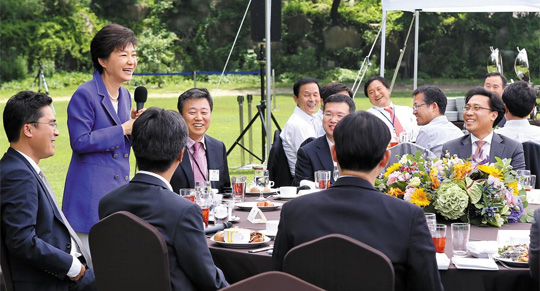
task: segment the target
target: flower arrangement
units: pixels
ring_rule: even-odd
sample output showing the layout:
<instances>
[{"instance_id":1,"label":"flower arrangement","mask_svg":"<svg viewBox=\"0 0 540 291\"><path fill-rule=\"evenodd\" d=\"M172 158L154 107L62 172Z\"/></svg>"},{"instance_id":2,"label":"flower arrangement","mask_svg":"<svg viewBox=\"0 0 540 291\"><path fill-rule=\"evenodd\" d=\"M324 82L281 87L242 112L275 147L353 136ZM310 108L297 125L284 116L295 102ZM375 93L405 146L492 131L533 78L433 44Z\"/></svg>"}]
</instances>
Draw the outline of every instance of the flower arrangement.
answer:
<instances>
[{"instance_id":1,"label":"flower arrangement","mask_svg":"<svg viewBox=\"0 0 540 291\"><path fill-rule=\"evenodd\" d=\"M449 220L461 219L475 225L495 226L499 227L508 222L516 222L524 220L523 210L527 205L525 190L519 190L515 172L510 165L510 160L496 158L496 162L492 164L475 164L468 160L461 159L455 156L432 159L427 159L418 151L413 155L409 154L402 156L398 162L391 165L385 171L377 180L375 186L379 191L422 207L427 212L437 213Z\"/></svg>"}]
</instances>

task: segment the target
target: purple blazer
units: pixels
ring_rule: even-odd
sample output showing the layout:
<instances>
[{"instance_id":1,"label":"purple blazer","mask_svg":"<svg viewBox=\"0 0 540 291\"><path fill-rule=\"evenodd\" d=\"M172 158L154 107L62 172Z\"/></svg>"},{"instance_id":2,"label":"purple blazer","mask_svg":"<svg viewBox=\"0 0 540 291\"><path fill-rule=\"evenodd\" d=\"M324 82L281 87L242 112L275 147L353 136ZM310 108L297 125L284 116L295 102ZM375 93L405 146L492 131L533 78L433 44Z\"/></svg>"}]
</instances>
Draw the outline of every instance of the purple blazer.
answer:
<instances>
[{"instance_id":1,"label":"purple blazer","mask_svg":"<svg viewBox=\"0 0 540 291\"><path fill-rule=\"evenodd\" d=\"M123 135L122 124L130 119L131 103L131 96L126 88L120 87L118 106L118 115L115 111L100 74L96 70L92 80L78 87L71 99L67 108L70 143L73 152L66 179L62 210L76 232L89 233L90 228L99 220L98 211L98 204L102 197L113 190L128 183L130 174L129 160L131 144L131 137Z\"/></svg>"}]
</instances>

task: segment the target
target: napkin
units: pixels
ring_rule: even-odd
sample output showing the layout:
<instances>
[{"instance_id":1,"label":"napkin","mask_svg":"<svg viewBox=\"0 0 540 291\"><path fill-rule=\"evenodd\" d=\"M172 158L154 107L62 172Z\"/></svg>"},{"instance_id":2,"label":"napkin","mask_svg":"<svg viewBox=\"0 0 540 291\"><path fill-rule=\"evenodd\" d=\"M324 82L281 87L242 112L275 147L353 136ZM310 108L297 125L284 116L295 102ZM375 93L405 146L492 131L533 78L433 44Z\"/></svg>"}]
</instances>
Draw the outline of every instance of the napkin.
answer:
<instances>
[{"instance_id":1,"label":"napkin","mask_svg":"<svg viewBox=\"0 0 540 291\"><path fill-rule=\"evenodd\" d=\"M446 254L444 253L436 253L436 258L439 271L440 270L448 270L450 264L450 260Z\"/></svg>"},{"instance_id":2,"label":"napkin","mask_svg":"<svg viewBox=\"0 0 540 291\"><path fill-rule=\"evenodd\" d=\"M532 189L529 191L527 191L527 200L529 204L540 204L540 189Z\"/></svg>"},{"instance_id":3,"label":"napkin","mask_svg":"<svg viewBox=\"0 0 540 291\"><path fill-rule=\"evenodd\" d=\"M482 258L488 258L490 254L494 254L498 252L498 243L495 241L470 241L467 245L468 250L471 254L473 257Z\"/></svg>"},{"instance_id":4,"label":"napkin","mask_svg":"<svg viewBox=\"0 0 540 291\"><path fill-rule=\"evenodd\" d=\"M481 270L490 270L494 271L498 270L498 267L496 263L493 259L473 258L452 257L452 261L456 267L456 268L460 269Z\"/></svg>"}]
</instances>

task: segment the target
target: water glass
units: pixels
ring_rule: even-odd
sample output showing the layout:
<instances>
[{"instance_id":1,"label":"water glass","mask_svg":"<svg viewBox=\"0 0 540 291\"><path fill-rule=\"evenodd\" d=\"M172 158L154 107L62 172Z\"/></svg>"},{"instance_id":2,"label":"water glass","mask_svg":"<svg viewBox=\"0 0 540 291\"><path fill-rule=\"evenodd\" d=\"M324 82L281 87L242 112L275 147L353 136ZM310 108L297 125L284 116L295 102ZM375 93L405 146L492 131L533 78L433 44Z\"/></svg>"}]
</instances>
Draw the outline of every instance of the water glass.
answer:
<instances>
[{"instance_id":1,"label":"water glass","mask_svg":"<svg viewBox=\"0 0 540 291\"><path fill-rule=\"evenodd\" d=\"M435 229L434 235L432 237L435 247L437 253L443 253L445 252L445 248L446 236L447 226L443 224L436 224Z\"/></svg>"},{"instance_id":2,"label":"water glass","mask_svg":"<svg viewBox=\"0 0 540 291\"><path fill-rule=\"evenodd\" d=\"M204 190L196 191L196 195L195 200L197 204L198 205L199 205L202 211L203 221L205 227L208 227L208 225L210 210L212 203L212 198L211 191L207 191L203 189Z\"/></svg>"},{"instance_id":3,"label":"water glass","mask_svg":"<svg viewBox=\"0 0 540 291\"><path fill-rule=\"evenodd\" d=\"M436 229L436 215L433 213L425 213L426 223L427 221L428 229L433 237Z\"/></svg>"},{"instance_id":4,"label":"water glass","mask_svg":"<svg viewBox=\"0 0 540 291\"><path fill-rule=\"evenodd\" d=\"M525 189L529 186L529 181L531 173L530 170L516 170L518 183L518 190Z\"/></svg>"},{"instance_id":5,"label":"water glass","mask_svg":"<svg viewBox=\"0 0 540 291\"><path fill-rule=\"evenodd\" d=\"M410 142L411 138L411 134L409 132L403 131L399 136L399 143L405 143Z\"/></svg>"},{"instance_id":6,"label":"water glass","mask_svg":"<svg viewBox=\"0 0 540 291\"><path fill-rule=\"evenodd\" d=\"M336 163L334 163L333 176L334 183L335 182L335 180L336 182L339 177L339 171Z\"/></svg>"},{"instance_id":7,"label":"water glass","mask_svg":"<svg viewBox=\"0 0 540 291\"><path fill-rule=\"evenodd\" d=\"M245 198L246 180L248 179L244 176L236 176L231 178L233 191L233 199L237 202L244 202Z\"/></svg>"},{"instance_id":8,"label":"water glass","mask_svg":"<svg viewBox=\"0 0 540 291\"><path fill-rule=\"evenodd\" d=\"M326 189L330 187L330 171L319 170L321 171L316 171L314 174L316 188L319 189Z\"/></svg>"},{"instance_id":9,"label":"water glass","mask_svg":"<svg viewBox=\"0 0 540 291\"><path fill-rule=\"evenodd\" d=\"M187 188L183 188L179 190L179 192L180 196L191 201L191 202L195 202L195 190L193 189Z\"/></svg>"},{"instance_id":10,"label":"water glass","mask_svg":"<svg viewBox=\"0 0 540 291\"><path fill-rule=\"evenodd\" d=\"M530 175L529 178L530 176L529 183L528 182L529 189L526 191L530 191L531 189L535 189L536 185L536 175Z\"/></svg>"},{"instance_id":11,"label":"water glass","mask_svg":"<svg viewBox=\"0 0 540 291\"><path fill-rule=\"evenodd\" d=\"M451 226L452 245L453 249L453 256L460 257L467 257L467 245L469 240L470 232L470 225L467 223L452 223Z\"/></svg>"},{"instance_id":12,"label":"water glass","mask_svg":"<svg viewBox=\"0 0 540 291\"><path fill-rule=\"evenodd\" d=\"M267 170L255 170L254 177L254 181L257 188L259 189L260 195L256 200L259 201L265 201L266 199L263 194L264 189L268 187L270 183L269 178L269 171Z\"/></svg>"}]
</instances>

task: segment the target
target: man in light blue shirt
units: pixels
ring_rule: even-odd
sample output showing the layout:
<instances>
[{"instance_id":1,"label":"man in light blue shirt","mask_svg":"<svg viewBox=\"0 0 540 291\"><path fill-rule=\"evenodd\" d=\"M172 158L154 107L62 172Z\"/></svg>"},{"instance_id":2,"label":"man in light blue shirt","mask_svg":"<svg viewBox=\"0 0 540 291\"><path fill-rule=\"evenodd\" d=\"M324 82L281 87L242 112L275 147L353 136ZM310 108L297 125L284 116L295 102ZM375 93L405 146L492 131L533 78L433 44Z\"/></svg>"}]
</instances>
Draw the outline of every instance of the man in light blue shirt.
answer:
<instances>
[{"instance_id":1,"label":"man in light blue shirt","mask_svg":"<svg viewBox=\"0 0 540 291\"><path fill-rule=\"evenodd\" d=\"M463 136L463 132L456 126L450 122L444 114L447 106L447 98L440 88L433 86L423 86L416 89L413 93L414 100L413 107L413 113L416 117L417 123L420 127L418 135L416 139L417 144L428 149L438 156L442 155L441 154L442 145L448 141Z\"/></svg>"}]
</instances>

